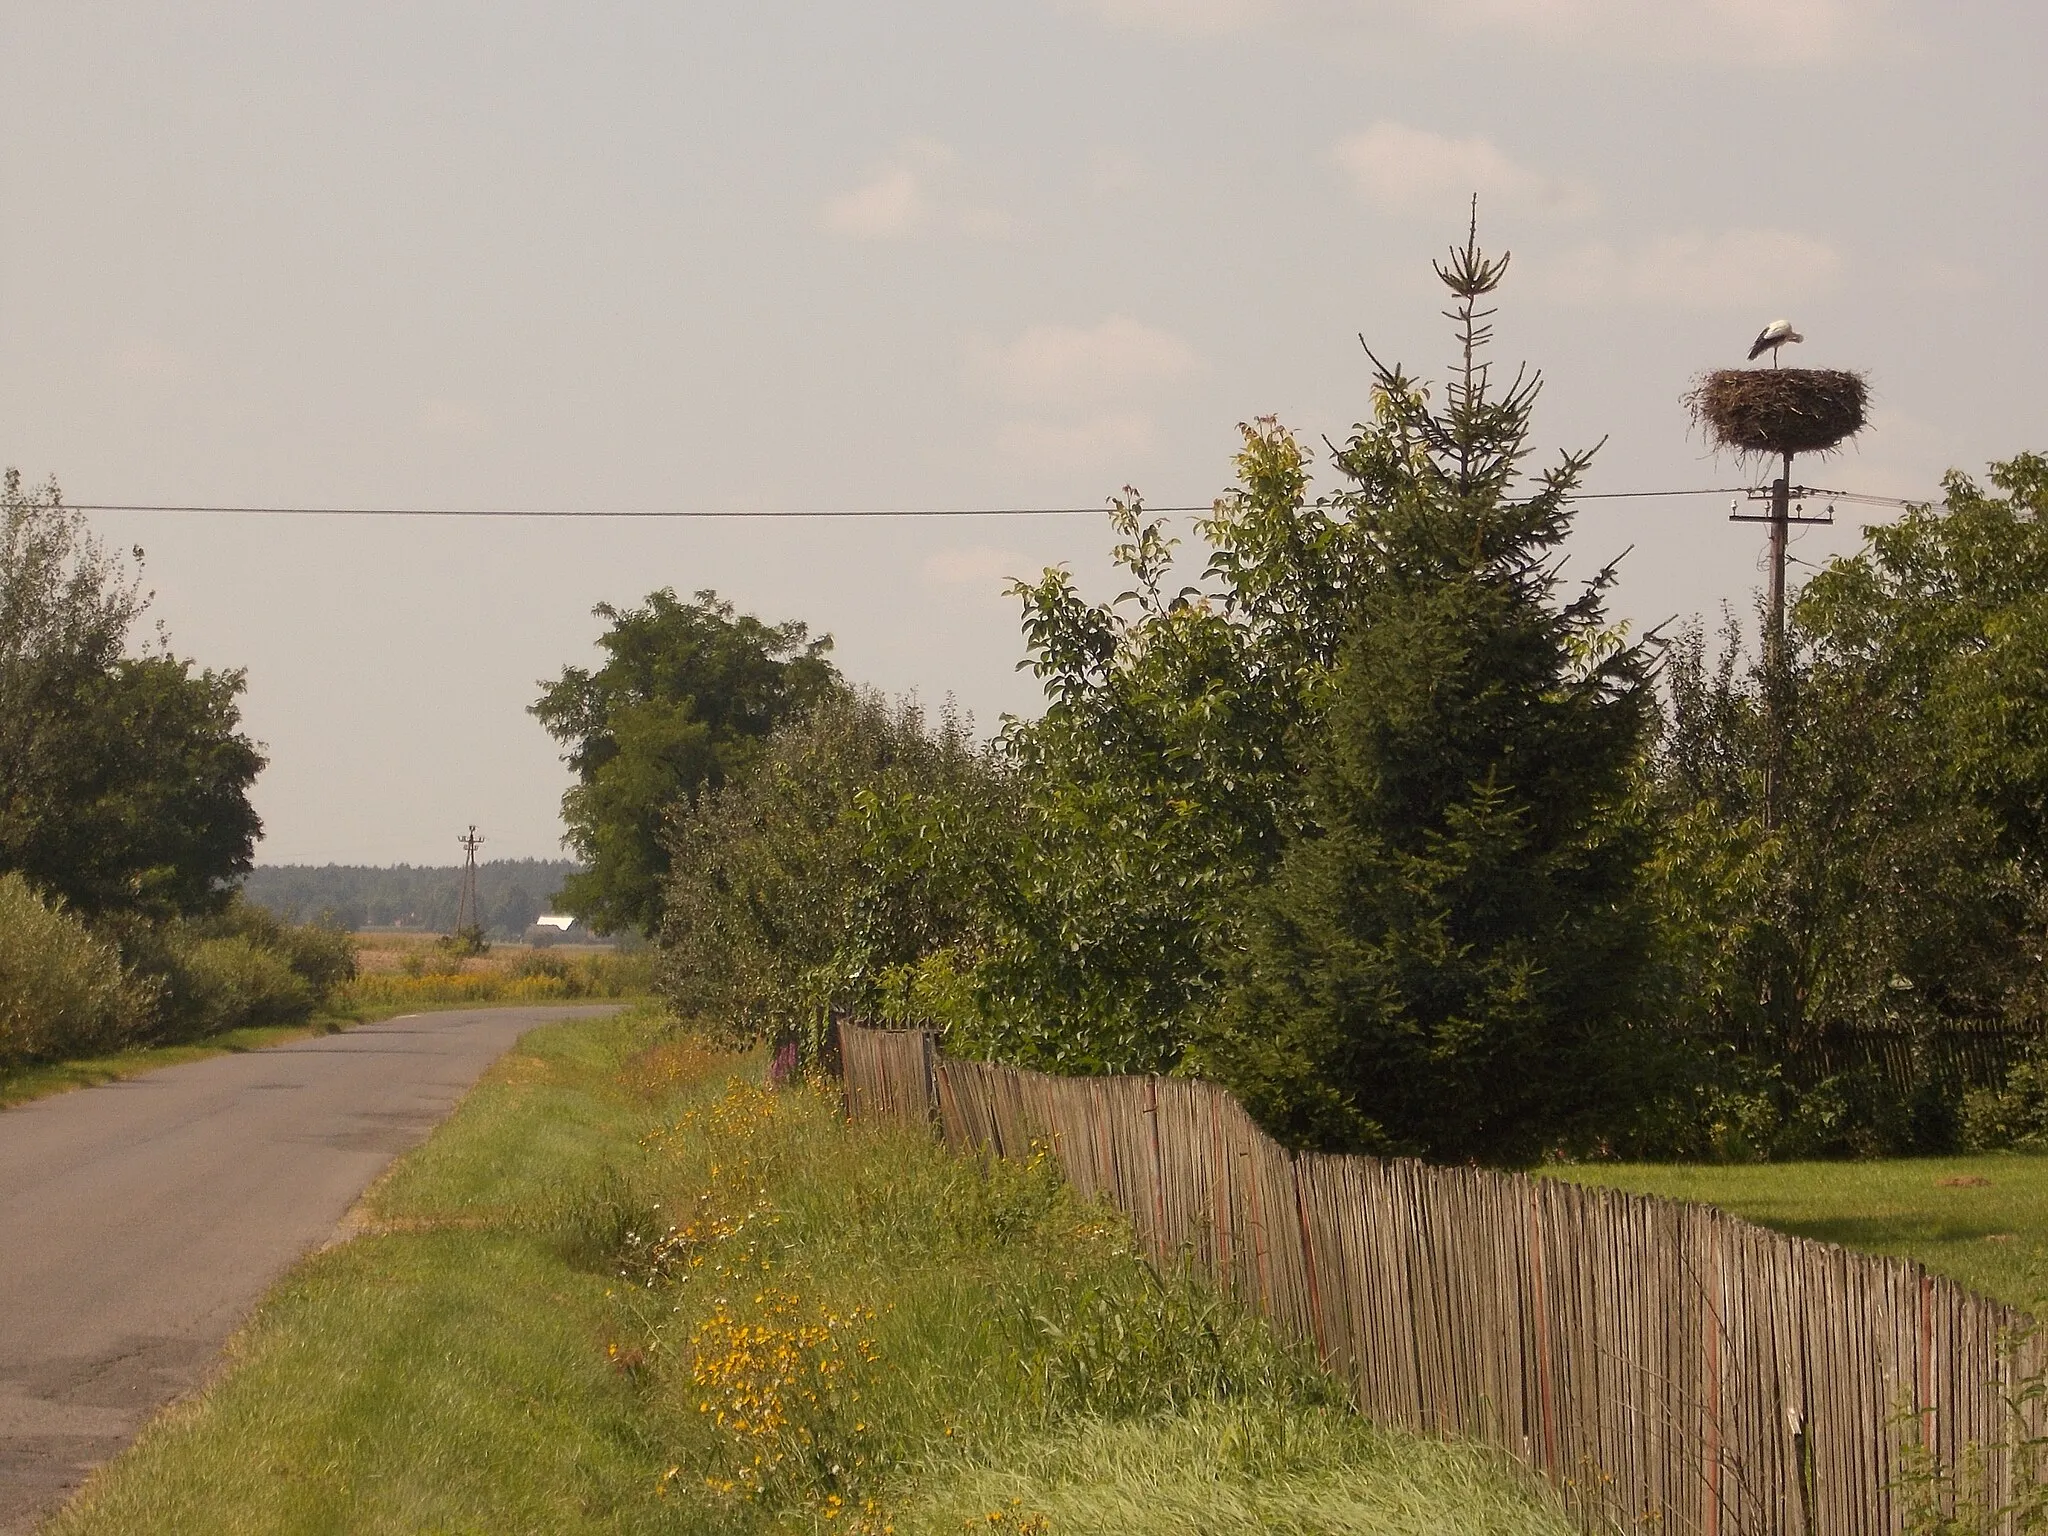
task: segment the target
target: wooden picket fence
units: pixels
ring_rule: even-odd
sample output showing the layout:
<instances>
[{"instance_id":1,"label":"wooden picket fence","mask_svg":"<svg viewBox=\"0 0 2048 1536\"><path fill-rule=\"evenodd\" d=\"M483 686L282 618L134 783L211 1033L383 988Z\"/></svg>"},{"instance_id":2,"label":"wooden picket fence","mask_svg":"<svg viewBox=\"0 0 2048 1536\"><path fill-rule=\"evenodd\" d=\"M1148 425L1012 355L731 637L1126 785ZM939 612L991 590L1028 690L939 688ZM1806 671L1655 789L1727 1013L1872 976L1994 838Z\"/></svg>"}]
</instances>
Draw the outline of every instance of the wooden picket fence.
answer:
<instances>
[{"instance_id":1,"label":"wooden picket fence","mask_svg":"<svg viewBox=\"0 0 2048 1536\"><path fill-rule=\"evenodd\" d=\"M1945 1467L1978 1461L1990 1504L2004 1506L2023 1477L2024 1438L2042 1433L2038 1403L2012 1407L2020 1385L2048 1365L2029 1318L1906 1262L1779 1234L1711 1208L1483 1169L1289 1152L1267 1137L1229 1093L1203 1082L1151 1077L1064 1078L940 1056L929 1033L840 1026L849 1114L931 1126L955 1149L1016 1158L1049 1144L1070 1183L1124 1211L1147 1257L1166 1269L1186 1264L1303 1341L1352 1387L1360 1412L1387 1426L1486 1441L1539 1470L1589 1531L1890 1536L1905 1529L1902 1450L1917 1435Z\"/></svg>"}]
</instances>

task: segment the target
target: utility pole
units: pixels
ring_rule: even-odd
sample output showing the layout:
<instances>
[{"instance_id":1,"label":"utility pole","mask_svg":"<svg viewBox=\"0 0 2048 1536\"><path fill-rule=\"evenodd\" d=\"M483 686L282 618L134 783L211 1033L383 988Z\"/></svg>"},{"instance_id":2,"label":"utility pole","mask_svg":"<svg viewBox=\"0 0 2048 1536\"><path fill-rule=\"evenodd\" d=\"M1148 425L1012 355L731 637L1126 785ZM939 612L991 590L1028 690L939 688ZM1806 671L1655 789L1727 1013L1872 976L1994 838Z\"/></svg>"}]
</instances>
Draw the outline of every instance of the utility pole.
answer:
<instances>
[{"instance_id":1,"label":"utility pole","mask_svg":"<svg viewBox=\"0 0 2048 1536\"><path fill-rule=\"evenodd\" d=\"M1768 674L1775 680L1781 673L1784 661L1785 623L1785 585L1789 523L1792 455L1786 454L1783 460L1783 474L1770 485L1771 509L1769 516L1769 631L1766 641L1766 665Z\"/></svg>"},{"instance_id":2,"label":"utility pole","mask_svg":"<svg viewBox=\"0 0 2048 1536\"><path fill-rule=\"evenodd\" d=\"M1784 455L1782 474L1771 486L1769 602L1769 633L1766 640L1766 757L1763 788L1763 817L1766 830L1774 826L1782 764L1785 723L1783 717L1787 691L1785 684L1785 582L1789 524L1792 455Z\"/></svg>"},{"instance_id":3,"label":"utility pole","mask_svg":"<svg viewBox=\"0 0 2048 1536\"><path fill-rule=\"evenodd\" d=\"M1809 488L1792 485L1792 453L1782 455L1782 474L1767 487L1747 492L1751 501L1768 501L1769 512L1749 515L1731 508L1730 520L1769 523L1767 607L1763 640L1766 730L1762 817L1767 828L1775 825L1790 693L1786 636L1786 571L1788 559L1789 526L1793 524L1831 524L1835 518L1832 504L1823 516L1807 516L1793 510L1793 498L1811 494Z\"/></svg>"},{"instance_id":4,"label":"utility pole","mask_svg":"<svg viewBox=\"0 0 2048 1536\"><path fill-rule=\"evenodd\" d=\"M470 933L480 942L483 929L478 891L477 850L485 840L471 823L466 834L457 840L465 851L465 863L460 880L455 928L457 938Z\"/></svg>"}]
</instances>

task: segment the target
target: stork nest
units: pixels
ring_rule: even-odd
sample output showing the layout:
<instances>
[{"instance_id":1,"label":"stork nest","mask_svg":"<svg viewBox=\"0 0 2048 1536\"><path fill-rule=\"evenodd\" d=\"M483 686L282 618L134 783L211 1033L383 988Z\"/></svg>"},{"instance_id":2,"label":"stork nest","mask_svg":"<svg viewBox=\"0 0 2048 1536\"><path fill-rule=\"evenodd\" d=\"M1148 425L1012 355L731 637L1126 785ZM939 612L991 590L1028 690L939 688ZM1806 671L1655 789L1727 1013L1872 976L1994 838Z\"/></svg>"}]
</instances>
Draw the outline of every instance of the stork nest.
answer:
<instances>
[{"instance_id":1,"label":"stork nest","mask_svg":"<svg viewBox=\"0 0 2048 1536\"><path fill-rule=\"evenodd\" d=\"M1715 444L1744 454L1778 456L1833 450L1865 427L1868 392L1866 377L1853 371L1765 367L1715 370L1705 375L1686 399L1695 417Z\"/></svg>"}]
</instances>

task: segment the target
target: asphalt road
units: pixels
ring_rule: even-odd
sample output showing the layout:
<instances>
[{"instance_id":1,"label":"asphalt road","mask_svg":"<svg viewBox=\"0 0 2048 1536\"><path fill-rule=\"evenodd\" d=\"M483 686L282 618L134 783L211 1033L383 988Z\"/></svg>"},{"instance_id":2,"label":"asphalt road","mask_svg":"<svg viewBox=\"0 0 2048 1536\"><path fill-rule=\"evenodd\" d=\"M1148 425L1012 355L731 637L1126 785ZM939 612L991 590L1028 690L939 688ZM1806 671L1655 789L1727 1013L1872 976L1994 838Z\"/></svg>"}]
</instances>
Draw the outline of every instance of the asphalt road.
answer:
<instances>
[{"instance_id":1,"label":"asphalt road","mask_svg":"<svg viewBox=\"0 0 2048 1536\"><path fill-rule=\"evenodd\" d=\"M497 1057L536 1024L604 1007L491 1009L418 1015L253 1053L217 1057L0 1111L0 1533L27 1532L165 1403L201 1384L223 1344L268 1286L302 1254L331 1237L353 1201L393 1158L421 1141Z\"/></svg>"}]
</instances>

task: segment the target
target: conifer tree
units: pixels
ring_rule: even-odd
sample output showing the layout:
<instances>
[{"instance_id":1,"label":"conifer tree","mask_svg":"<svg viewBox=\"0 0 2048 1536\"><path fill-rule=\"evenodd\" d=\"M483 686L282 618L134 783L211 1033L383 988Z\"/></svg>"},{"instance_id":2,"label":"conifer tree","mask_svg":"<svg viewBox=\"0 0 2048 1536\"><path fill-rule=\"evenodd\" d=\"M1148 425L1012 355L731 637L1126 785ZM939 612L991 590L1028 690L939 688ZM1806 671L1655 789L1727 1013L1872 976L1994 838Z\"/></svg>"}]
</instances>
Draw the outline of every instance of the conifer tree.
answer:
<instances>
[{"instance_id":1,"label":"conifer tree","mask_svg":"<svg viewBox=\"0 0 2048 1536\"><path fill-rule=\"evenodd\" d=\"M1508 263L1480 252L1475 227L1436 272L1450 293L1463 358L1435 410L1421 384L1376 358L1375 420L1359 428L1335 462L1353 484L1342 498L1361 551L1355 616L1307 742L1308 816L1253 902L1205 1067L1233 1087L1270 1129L1295 1145L1492 1161L1526 1161L1560 1140L1593 1134L1622 1092L1635 987L1648 946L1637 876L1647 848L1629 796L1652 717L1650 652L1609 629L1604 612L1612 565L1570 596L1559 573L1572 493L1593 455L1573 452L1528 484L1521 474L1540 377L1523 370L1502 390L1489 377L1490 308Z\"/></svg>"}]
</instances>

